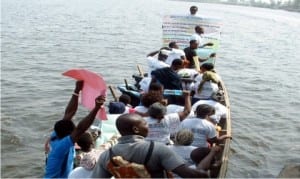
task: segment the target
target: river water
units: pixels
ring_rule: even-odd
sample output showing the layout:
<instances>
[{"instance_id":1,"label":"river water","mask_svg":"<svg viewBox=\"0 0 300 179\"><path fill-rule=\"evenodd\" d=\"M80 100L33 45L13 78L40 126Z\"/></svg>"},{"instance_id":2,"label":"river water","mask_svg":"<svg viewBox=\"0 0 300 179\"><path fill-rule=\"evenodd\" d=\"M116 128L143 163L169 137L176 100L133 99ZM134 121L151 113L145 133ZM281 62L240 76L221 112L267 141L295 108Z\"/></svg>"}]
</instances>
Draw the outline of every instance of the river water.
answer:
<instances>
[{"instance_id":1,"label":"river water","mask_svg":"<svg viewBox=\"0 0 300 179\"><path fill-rule=\"evenodd\" d=\"M84 1L74 0L63 1L59 0L4 0L0 2L2 7L1 31L1 178L43 177L44 157L43 144L55 121L61 118L74 86L74 81L60 74L70 68L85 68L101 74L107 83L115 86L125 79L131 80L131 74L138 72L136 67L138 63L146 70L146 54L161 47L162 31L161 27L163 15L174 14L187 14L190 6L196 4L199 8L199 14L222 19L223 25L221 47L216 67L223 79L229 92L231 103L233 137L227 175L228 178L236 177L251 178L256 177L275 178L284 165L290 163L300 163L300 125L299 121L300 97L300 53L300 14L278 10L186 2L153 0L130 0L126 1L112 0L88 0ZM88 112L81 106L74 121L77 121Z\"/></svg>"}]
</instances>

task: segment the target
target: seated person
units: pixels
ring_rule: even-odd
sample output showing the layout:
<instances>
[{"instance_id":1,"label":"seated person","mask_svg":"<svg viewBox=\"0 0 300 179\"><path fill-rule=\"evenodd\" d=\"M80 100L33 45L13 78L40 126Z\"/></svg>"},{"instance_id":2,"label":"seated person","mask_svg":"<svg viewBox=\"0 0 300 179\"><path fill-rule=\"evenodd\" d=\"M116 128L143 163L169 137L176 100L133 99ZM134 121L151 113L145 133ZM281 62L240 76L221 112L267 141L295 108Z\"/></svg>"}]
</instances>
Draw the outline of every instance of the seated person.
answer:
<instances>
[{"instance_id":1,"label":"seated person","mask_svg":"<svg viewBox=\"0 0 300 179\"><path fill-rule=\"evenodd\" d=\"M191 160L190 155L193 150L197 148L197 147L191 145L194 139L194 137L193 132L188 129L182 129L176 133L175 136L174 141L174 145L169 145L169 148L176 152L176 153L184 158L188 166L196 164Z\"/></svg>"},{"instance_id":2,"label":"seated person","mask_svg":"<svg viewBox=\"0 0 300 179\"><path fill-rule=\"evenodd\" d=\"M170 144L171 143L170 138L172 133L176 133L175 132L181 121L182 121L189 115L190 111L190 100L189 91L184 91L183 94L185 99L185 103L184 110L177 113L166 114L167 109L166 106L158 102L155 103L150 106L148 110L149 117L145 118L149 126L149 133L147 137L146 136L146 140L151 140L159 142L166 144Z\"/></svg>"},{"instance_id":3,"label":"seated person","mask_svg":"<svg viewBox=\"0 0 300 179\"><path fill-rule=\"evenodd\" d=\"M214 115L215 112L214 107L211 106L206 104L200 104L196 109L195 114L196 112L196 117L190 117L180 123L179 130L184 128L189 129L193 132L194 136L194 140L192 144L193 146L200 147L208 148L214 143L218 143L227 138L231 138L231 136L227 135L218 136L216 129L214 124L209 121L209 116Z\"/></svg>"},{"instance_id":4,"label":"seated person","mask_svg":"<svg viewBox=\"0 0 300 179\"><path fill-rule=\"evenodd\" d=\"M122 156L125 160L141 164L143 163L146 157L151 142L144 140L148 133L148 127L147 123L140 115L136 114L124 114L119 116L116 122L116 125L120 134L123 135L119 138L119 142L111 148L113 153L117 156ZM171 171L175 173L181 177L188 178L197 178L208 177L207 172L203 172L203 168L192 169L186 166L183 159L173 151L163 144L154 142L153 151L149 160L145 165L152 178L164 178L164 171ZM110 159L109 152L110 151L106 151L101 154L97 164L93 171L91 178L111 178L113 175L108 171L107 164ZM205 158L210 162L211 158ZM201 161L198 166L202 165Z\"/></svg>"},{"instance_id":5,"label":"seated person","mask_svg":"<svg viewBox=\"0 0 300 179\"><path fill-rule=\"evenodd\" d=\"M142 115L142 113L146 113L148 112L148 109L153 103L158 102L164 102L162 103L166 104L166 102L163 97L162 93L159 91L150 91L150 92L143 94L141 98L141 105L137 106L134 108L135 112L137 112ZM142 116L147 115L145 114Z\"/></svg>"},{"instance_id":6,"label":"seated person","mask_svg":"<svg viewBox=\"0 0 300 179\"><path fill-rule=\"evenodd\" d=\"M158 51L155 51L148 54L147 57L148 66L149 70L148 74L151 74L151 72L157 69L168 67L171 66L166 63L165 62L166 58L167 60L168 55L170 52L169 50L162 48ZM158 54L158 55L156 58L155 56Z\"/></svg>"},{"instance_id":7,"label":"seated person","mask_svg":"<svg viewBox=\"0 0 300 179\"><path fill-rule=\"evenodd\" d=\"M218 85L220 82L220 80L217 75L213 69L214 68L213 64L209 63L205 63L200 66L201 74L197 75L195 79L195 82L193 86L191 86L192 94L193 95L192 104L193 104L199 100L204 99L212 99L213 95L217 93L219 89L218 86Z\"/></svg>"}]
</instances>

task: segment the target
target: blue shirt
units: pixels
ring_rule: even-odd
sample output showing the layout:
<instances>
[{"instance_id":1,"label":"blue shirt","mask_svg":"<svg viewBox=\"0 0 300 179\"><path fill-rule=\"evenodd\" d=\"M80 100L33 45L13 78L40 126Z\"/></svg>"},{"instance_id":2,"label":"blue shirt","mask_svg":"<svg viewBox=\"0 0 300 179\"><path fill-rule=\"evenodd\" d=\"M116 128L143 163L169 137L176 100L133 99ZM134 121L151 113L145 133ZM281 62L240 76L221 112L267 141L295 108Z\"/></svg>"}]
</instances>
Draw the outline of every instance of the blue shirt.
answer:
<instances>
[{"instance_id":1,"label":"blue shirt","mask_svg":"<svg viewBox=\"0 0 300 179\"><path fill-rule=\"evenodd\" d=\"M55 139L50 141L50 152L48 156L47 162L45 170L45 174L44 178L67 178L70 172L72 171L73 167L73 160L75 155L75 151L74 144L70 136L70 135L67 136L61 139ZM51 139L57 137L55 132L53 132L51 136Z\"/></svg>"}]
</instances>

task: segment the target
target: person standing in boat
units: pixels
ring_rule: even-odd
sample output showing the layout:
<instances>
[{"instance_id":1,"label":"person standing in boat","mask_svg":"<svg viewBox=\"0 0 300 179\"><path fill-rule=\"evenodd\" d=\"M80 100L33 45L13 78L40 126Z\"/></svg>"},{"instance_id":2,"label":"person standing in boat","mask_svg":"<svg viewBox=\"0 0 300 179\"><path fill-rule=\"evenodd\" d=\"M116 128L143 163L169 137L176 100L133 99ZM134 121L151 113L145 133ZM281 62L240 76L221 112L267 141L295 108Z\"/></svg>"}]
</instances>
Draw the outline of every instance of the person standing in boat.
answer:
<instances>
[{"instance_id":1,"label":"person standing in boat","mask_svg":"<svg viewBox=\"0 0 300 179\"><path fill-rule=\"evenodd\" d=\"M204 34L204 28L198 25L196 25L195 28L195 32L190 38L190 40L197 40L198 44L198 48L203 48L207 46L211 46L214 44L210 42L208 43L206 43L204 44L202 35Z\"/></svg>"},{"instance_id":2,"label":"person standing in boat","mask_svg":"<svg viewBox=\"0 0 300 179\"><path fill-rule=\"evenodd\" d=\"M190 14L188 15L193 16L197 16L198 7L196 6L191 6L190 9Z\"/></svg>"},{"instance_id":3,"label":"person standing in boat","mask_svg":"<svg viewBox=\"0 0 300 179\"><path fill-rule=\"evenodd\" d=\"M54 131L51 135L50 142L50 151L47 159L44 178L67 178L69 174L73 168L73 163L75 154L75 150L74 145L78 140L81 135L91 126L94 120L97 113L105 101L105 96L98 96L95 100L95 106L87 116L81 120L77 126L73 123L72 118L75 114L77 110L78 106L78 101L79 93L82 89L83 85L83 81L76 81L76 87L72 96L65 111L65 114L62 120L57 121L54 126Z\"/></svg>"}]
</instances>

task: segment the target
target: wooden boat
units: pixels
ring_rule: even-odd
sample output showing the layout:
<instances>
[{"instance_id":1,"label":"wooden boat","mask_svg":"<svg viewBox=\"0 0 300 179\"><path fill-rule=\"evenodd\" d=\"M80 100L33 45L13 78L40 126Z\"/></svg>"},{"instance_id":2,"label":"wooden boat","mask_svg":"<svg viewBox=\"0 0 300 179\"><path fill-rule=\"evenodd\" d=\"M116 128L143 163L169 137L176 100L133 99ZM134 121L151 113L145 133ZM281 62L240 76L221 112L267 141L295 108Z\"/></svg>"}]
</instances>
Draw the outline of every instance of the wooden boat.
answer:
<instances>
[{"instance_id":1,"label":"wooden boat","mask_svg":"<svg viewBox=\"0 0 300 179\"><path fill-rule=\"evenodd\" d=\"M225 122L222 124L220 124L222 128L222 129L219 133L219 135L228 134L226 135L231 135L231 115L230 106L229 95L224 83L222 79L221 84L221 88L223 92L223 95L224 99L220 101L219 102L226 106L227 110L227 114ZM222 163L220 168L218 174L217 178L225 178L226 176L227 169L228 165L228 161L230 153L230 147L231 139L225 139L222 144L223 146L223 150L220 154L219 159Z\"/></svg>"}]
</instances>

